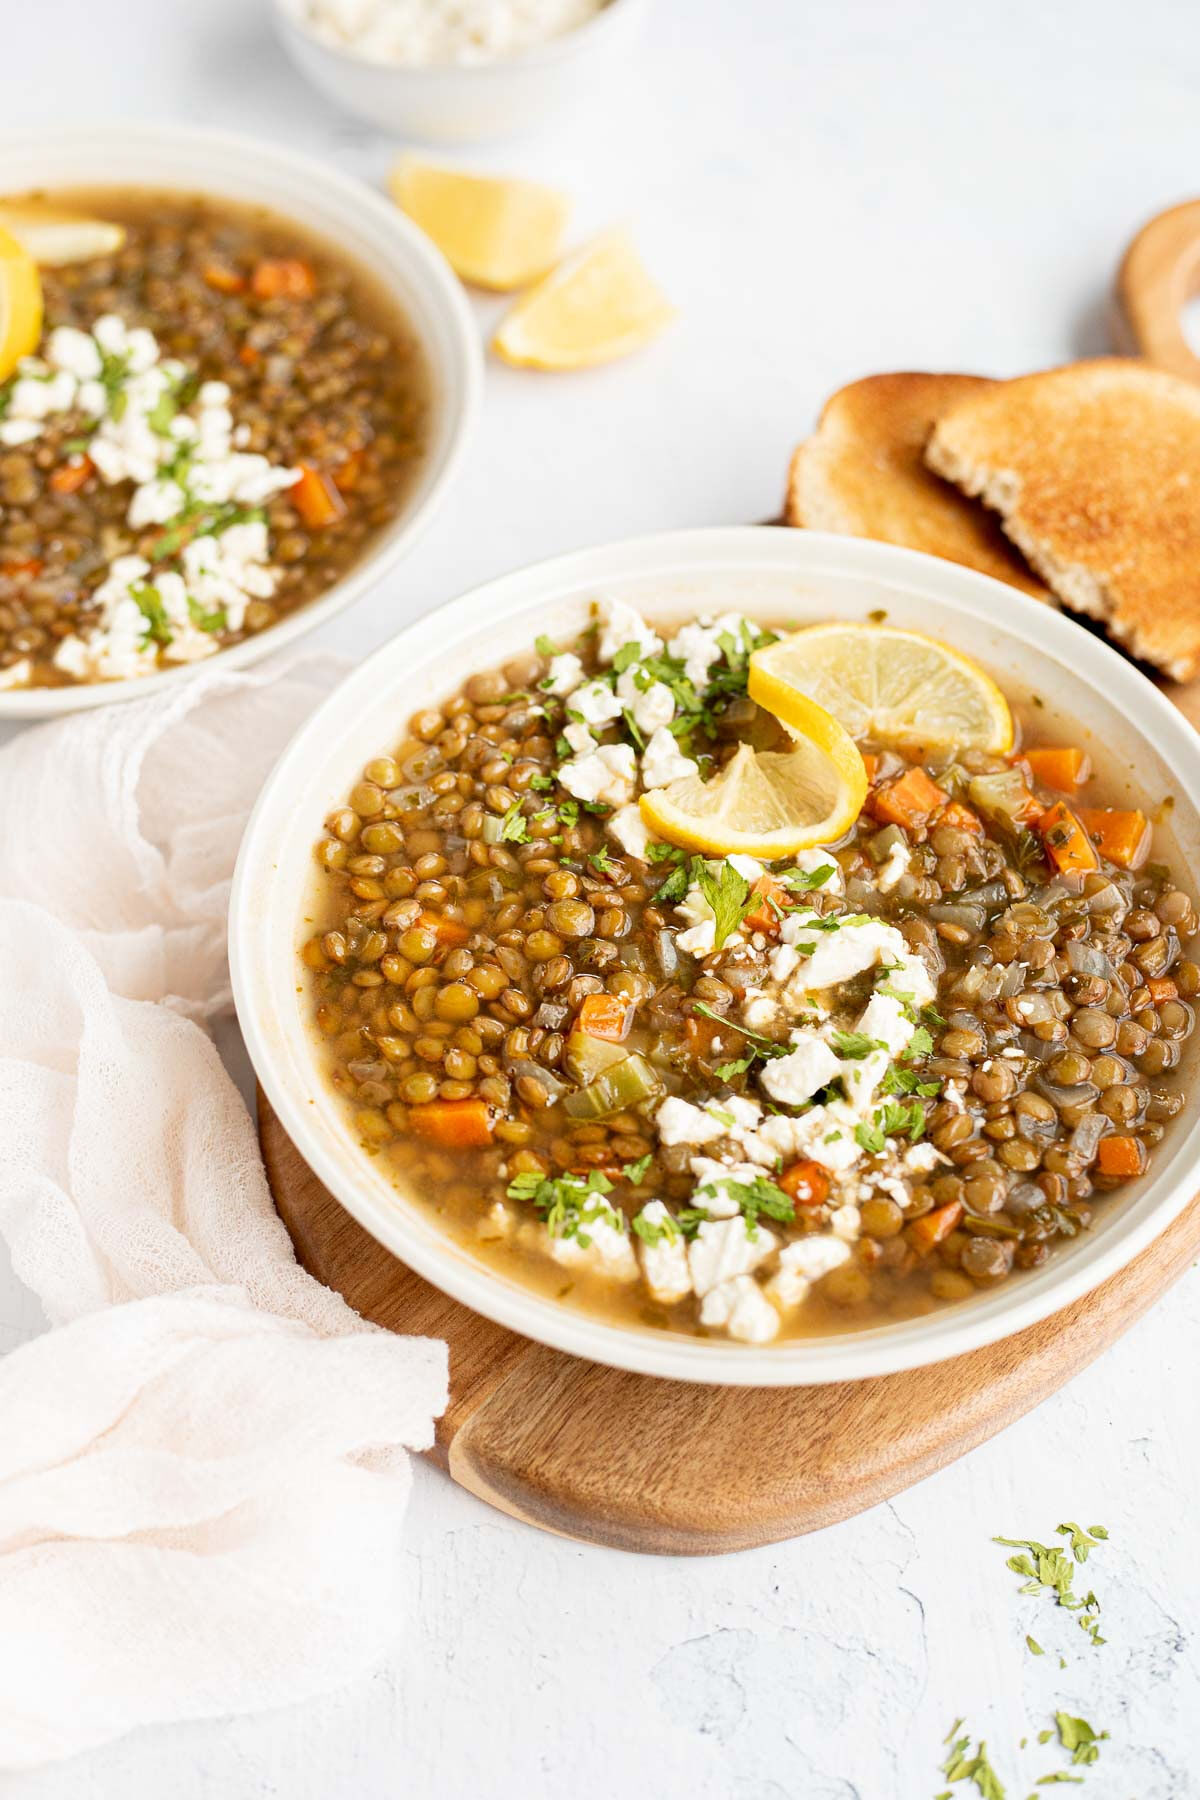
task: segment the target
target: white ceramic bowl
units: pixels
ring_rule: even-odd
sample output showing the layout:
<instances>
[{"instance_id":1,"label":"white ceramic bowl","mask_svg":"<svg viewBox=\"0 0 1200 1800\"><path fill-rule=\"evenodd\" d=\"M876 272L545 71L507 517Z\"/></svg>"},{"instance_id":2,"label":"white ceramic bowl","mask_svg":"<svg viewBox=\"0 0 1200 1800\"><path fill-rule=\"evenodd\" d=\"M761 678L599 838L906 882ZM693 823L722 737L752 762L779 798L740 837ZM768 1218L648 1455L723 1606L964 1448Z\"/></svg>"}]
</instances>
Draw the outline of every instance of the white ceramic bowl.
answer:
<instances>
[{"instance_id":1,"label":"white ceramic bowl","mask_svg":"<svg viewBox=\"0 0 1200 1800\"><path fill-rule=\"evenodd\" d=\"M375 62L321 40L304 21L304 0L272 0L278 34L298 67L313 83L348 110L401 137L437 144L469 144L525 135L590 98L626 50L640 26L646 0L612 0L580 28L510 57L483 64L405 67Z\"/></svg>"},{"instance_id":2,"label":"white ceramic bowl","mask_svg":"<svg viewBox=\"0 0 1200 1800\"><path fill-rule=\"evenodd\" d=\"M396 299L423 347L431 378L431 418L427 453L403 508L357 564L319 598L200 666L243 667L276 651L352 604L394 567L426 525L458 472L479 406L482 387L482 356L478 331L459 282L430 241L381 196L322 163L250 138L171 127L114 126L0 135L0 196L30 189L119 186L203 194L265 207L307 228L359 265ZM197 665L186 665L142 678L52 689L0 692L0 719L30 719L146 696L189 679Z\"/></svg>"},{"instance_id":3,"label":"white ceramic bowl","mask_svg":"<svg viewBox=\"0 0 1200 1800\"><path fill-rule=\"evenodd\" d=\"M236 1006L254 1066L273 1107L305 1160L354 1217L407 1264L461 1302L531 1338L596 1361L660 1376L738 1385L783 1386L876 1376L967 1352L1038 1321L1094 1287L1141 1251L1192 1198L1200 1159L1200 1111L1193 1101L1156 1154L1151 1175L1098 1211L1094 1228L1057 1252L1046 1266L919 1320L884 1324L842 1336L786 1341L760 1348L614 1325L556 1303L476 1260L440 1230L431 1212L390 1183L380 1163L358 1147L341 1103L322 1078L296 977L304 896L314 890L313 846L326 813L342 801L365 761L394 745L413 711L446 698L466 675L528 647L539 631L562 639L586 622L589 602L599 594L619 594L659 622L735 607L767 621L861 619L881 607L893 623L922 629L976 656L1011 689L1040 695L1048 732L1076 733L1133 771L1146 794L1176 796L1166 852L1193 893L1200 890L1200 737L1131 665L1079 626L997 582L931 557L870 542L778 528L733 528L646 537L570 555L493 581L409 627L353 674L293 740L263 791L242 844L231 901L230 948Z\"/></svg>"}]
</instances>

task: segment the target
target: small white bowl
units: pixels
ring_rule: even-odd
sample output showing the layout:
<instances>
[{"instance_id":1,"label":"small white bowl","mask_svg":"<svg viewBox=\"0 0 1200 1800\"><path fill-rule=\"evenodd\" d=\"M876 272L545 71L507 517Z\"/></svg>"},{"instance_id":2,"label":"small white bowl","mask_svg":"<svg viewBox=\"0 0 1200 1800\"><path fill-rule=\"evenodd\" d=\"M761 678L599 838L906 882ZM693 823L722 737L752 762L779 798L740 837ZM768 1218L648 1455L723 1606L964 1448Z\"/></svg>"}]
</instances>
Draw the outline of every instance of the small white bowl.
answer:
<instances>
[{"instance_id":1,"label":"small white bowl","mask_svg":"<svg viewBox=\"0 0 1200 1800\"><path fill-rule=\"evenodd\" d=\"M482 397L482 355L478 330L460 284L436 248L397 209L367 187L314 160L250 138L174 127L112 126L0 135L0 195L44 189L122 187L205 195L267 209L309 230L363 269L394 297L423 348L430 376L430 431L425 456L404 506L357 563L321 596L201 665L185 665L135 679L58 688L0 691L0 720L46 717L158 693L190 678L196 667L241 668L277 651L351 605L393 568L427 524L459 470Z\"/></svg>"},{"instance_id":2,"label":"small white bowl","mask_svg":"<svg viewBox=\"0 0 1200 1800\"><path fill-rule=\"evenodd\" d=\"M473 65L447 64L407 67L377 62L319 39L303 20L303 0L272 0L276 28L292 59L312 82L348 110L401 137L436 144L480 143L528 134L590 98L632 41L642 22L646 0L612 0L579 28L509 57Z\"/></svg>"},{"instance_id":3,"label":"small white bowl","mask_svg":"<svg viewBox=\"0 0 1200 1800\"><path fill-rule=\"evenodd\" d=\"M922 629L974 655L1012 691L1038 694L1048 733L1079 733L1111 769L1118 762L1148 795L1176 797L1165 849L1185 885L1200 892L1200 737L1134 667L1081 627L996 581L935 558L871 542L780 528L731 528L650 536L566 556L494 581L404 630L337 689L289 746L262 792L242 844L231 899L230 956L238 1015L254 1067L277 1115L306 1162L361 1225L422 1276L478 1312L543 1343L591 1360L658 1376L732 1385L787 1386L876 1377L966 1353L1035 1323L1089 1291L1143 1250L1193 1198L1200 1161L1200 1110L1194 1100L1157 1151L1150 1176L1098 1208L1093 1229L1058 1250L1045 1266L924 1318L759 1348L618 1325L556 1303L470 1255L357 1144L343 1104L324 1077L296 974L305 900L315 889L313 847L325 815L341 802L367 760L396 744L414 710L446 699L466 676L527 648L540 631L561 639L587 622L589 602L599 594L618 594L660 623L735 607L768 621L862 620L879 608L896 624Z\"/></svg>"}]
</instances>

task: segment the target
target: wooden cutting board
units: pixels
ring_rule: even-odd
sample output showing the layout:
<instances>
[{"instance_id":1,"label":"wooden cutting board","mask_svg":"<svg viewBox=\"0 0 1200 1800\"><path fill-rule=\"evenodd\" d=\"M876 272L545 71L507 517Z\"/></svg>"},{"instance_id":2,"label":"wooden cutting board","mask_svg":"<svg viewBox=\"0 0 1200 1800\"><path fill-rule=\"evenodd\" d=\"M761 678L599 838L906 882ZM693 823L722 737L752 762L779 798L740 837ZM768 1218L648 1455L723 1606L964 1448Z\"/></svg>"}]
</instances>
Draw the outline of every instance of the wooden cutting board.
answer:
<instances>
[{"instance_id":1,"label":"wooden cutting board","mask_svg":"<svg viewBox=\"0 0 1200 1800\"><path fill-rule=\"evenodd\" d=\"M1115 1341L1200 1255L1200 1198L1139 1259L1088 1296L1046 1321L988 1348L946 1363L876 1380L804 1389L721 1389L642 1377L588 1363L533 1343L467 1310L398 1262L349 1216L309 1171L260 1092L259 1135L272 1192L303 1265L370 1319L394 1331L440 1337L449 1344L452 1398L431 1455L455 1481L493 1506L542 1529L622 1549L680 1555L731 1551L798 1535L846 1518L906 1488L986 1440L1039 1403ZM1181 306L1200 289L1200 200L1151 222L1129 248L1118 279L1117 308L1124 345L1185 376L1200 377L1179 325ZM1194 724L1200 722L1199 683L1168 692Z\"/></svg>"},{"instance_id":2,"label":"wooden cutting board","mask_svg":"<svg viewBox=\"0 0 1200 1800\"><path fill-rule=\"evenodd\" d=\"M393 1330L445 1339L450 1347L451 1399L431 1455L455 1481L490 1504L541 1529L626 1550L675 1554L722 1553L800 1535L857 1513L911 1485L986 1440L1039 1403L1115 1341L1200 1255L1200 1198L1142 1256L1087 1297L1036 1327L951 1362L875 1380L803 1389L723 1389L644 1377L595 1365L533 1343L471 1312L401 1264L350 1217L305 1165L259 1091L259 1129L268 1179L301 1263L372 1321Z\"/></svg>"}]
</instances>

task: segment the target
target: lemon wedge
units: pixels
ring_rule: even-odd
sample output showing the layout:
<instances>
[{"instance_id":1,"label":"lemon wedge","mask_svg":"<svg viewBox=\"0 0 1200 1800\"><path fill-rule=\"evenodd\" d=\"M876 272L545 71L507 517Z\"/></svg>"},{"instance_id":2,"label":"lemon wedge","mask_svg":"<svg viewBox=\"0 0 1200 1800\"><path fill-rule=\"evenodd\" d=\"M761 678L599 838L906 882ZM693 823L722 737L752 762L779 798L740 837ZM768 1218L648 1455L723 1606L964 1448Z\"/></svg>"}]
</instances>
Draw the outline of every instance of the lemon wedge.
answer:
<instances>
[{"instance_id":1,"label":"lemon wedge","mask_svg":"<svg viewBox=\"0 0 1200 1800\"><path fill-rule=\"evenodd\" d=\"M404 156L396 165L388 182L393 199L434 242L463 281L503 292L527 285L545 274L557 259L569 209L568 198L556 189L526 180L476 176Z\"/></svg>"},{"instance_id":2,"label":"lemon wedge","mask_svg":"<svg viewBox=\"0 0 1200 1800\"><path fill-rule=\"evenodd\" d=\"M520 299L504 320L492 341L497 354L512 364L547 370L578 369L618 358L647 343L673 320L675 312L648 275L627 233L615 230L600 237L562 263Z\"/></svg>"},{"instance_id":3,"label":"lemon wedge","mask_svg":"<svg viewBox=\"0 0 1200 1800\"><path fill-rule=\"evenodd\" d=\"M16 239L40 267L56 267L114 253L123 245L126 235L124 226L37 205L6 205L0 206L0 228Z\"/></svg>"},{"instance_id":4,"label":"lemon wedge","mask_svg":"<svg viewBox=\"0 0 1200 1800\"><path fill-rule=\"evenodd\" d=\"M901 628L859 623L831 623L806 627L755 652L750 659L748 695L788 725L797 725L811 702L831 713L853 738L908 745L952 744L995 753L1008 752L1014 741L1013 717L1000 689L976 663L937 640Z\"/></svg>"},{"instance_id":5,"label":"lemon wedge","mask_svg":"<svg viewBox=\"0 0 1200 1800\"><path fill-rule=\"evenodd\" d=\"M808 701L793 709L793 728L799 733L791 750L757 752L744 743L714 778L706 783L697 776L686 777L642 796L638 805L645 824L658 835L677 845L712 855L747 854L768 862L792 855L801 849L833 843L851 828L865 801L868 783L862 758L853 741L833 717Z\"/></svg>"},{"instance_id":6,"label":"lemon wedge","mask_svg":"<svg viewBox=\"0 0 1200 1800\"><path fill-rule=\"evenodd\" d=\"M0 381L9 378L21 358L34 352L40 336L42 321L42 293L36 265L30 255L12 235L0 229Z\"/></svg>"}]
</instances>

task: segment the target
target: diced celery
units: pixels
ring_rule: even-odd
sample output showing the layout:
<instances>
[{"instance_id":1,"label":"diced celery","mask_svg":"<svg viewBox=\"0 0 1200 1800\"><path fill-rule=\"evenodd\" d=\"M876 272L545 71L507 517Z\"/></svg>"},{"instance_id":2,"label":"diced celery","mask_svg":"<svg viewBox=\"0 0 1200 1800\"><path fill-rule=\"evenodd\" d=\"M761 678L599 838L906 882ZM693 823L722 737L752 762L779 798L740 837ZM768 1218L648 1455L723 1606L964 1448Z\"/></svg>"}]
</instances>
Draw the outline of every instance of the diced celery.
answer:
<instances>
[{"instance_id":1,"label":"diced celery","mask_svg":"<svg viewBox=\"0 0 1200 1800\"><path fill-rule=\"evenodd\" d=\"M645 1058L635 1053L614 1064L588 1085L568 1097L564 1103L566 1112L573 1118L602 1118L635 1106L663 1091L663 1083Z\"/></svg>"},{"instance_id":2,"label":"diced celery","mask_svg":"<svg viewBox=\"0 0 1200 1800\"><path fill-rule=\"evenodd\" d=\"M607 1069L628 1057L629 1052L622 1044L598 1038L576 1029L568 1036L564 1049L564 1066L573 1079L583 1085L591 1082Z\"/></svg>"},{"instance_id":3,"label":"diced celery","mask_svg":"<svg viewBox=\"0 0 1200 1800\"><path fill-rule=\"evenodd\" d=\"M968 786L969 799L984 815L997 821L1014 833L1020 828L1029 798L1028 790L1020 771L1015 768L991 774L973 777Z\"/></svg>"},{"instance_id":4,"label":"diced celery","mask_svg":"<svg viewBox=\"0 0 1200 1800\"><path fill-rule=\"evenodd\" d=\"M896 824L891 824L871 836L866 846L871 859L878 865L882 865L888 858L893 846L907 844L907 838L902 828Z\"/></svg>"}]
</instances>

